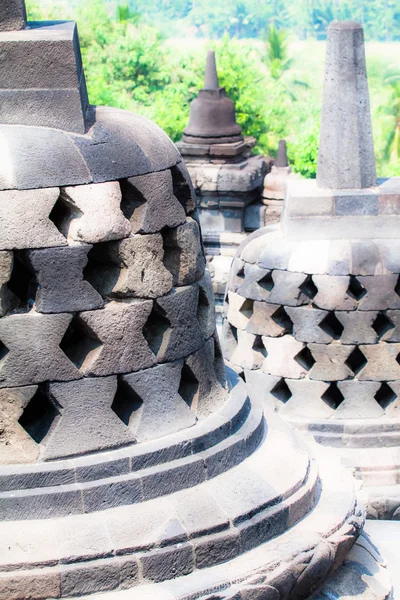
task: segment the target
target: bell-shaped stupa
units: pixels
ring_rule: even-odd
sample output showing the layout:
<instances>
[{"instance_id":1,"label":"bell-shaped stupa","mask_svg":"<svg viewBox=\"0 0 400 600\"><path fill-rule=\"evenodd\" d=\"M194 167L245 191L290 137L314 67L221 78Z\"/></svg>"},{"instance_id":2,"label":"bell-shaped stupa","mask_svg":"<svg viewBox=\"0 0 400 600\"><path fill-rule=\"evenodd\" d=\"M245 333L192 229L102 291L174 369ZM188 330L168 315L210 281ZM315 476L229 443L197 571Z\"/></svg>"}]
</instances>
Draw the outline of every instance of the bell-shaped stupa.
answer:
<instances>
[{"instance_id":1,"label":"bell-shaped stupa","mask_svg":"<svg viewBox=\"0 0 400 600\"><path fill-rule=\"evenodd\" d=\"M292 424L311 433L320 444L333 447L346 463L354 467L370 496L369 514L390 517L400 505L400 421L398 416L400 397L400 338L398 327L400 316L400 255L399 216L400 182L398 178L377 181L376 177L362 27L355 22L333 22L329 27L317 180L288 181L281 224L263 229L249 237L237 253L229 285L225 339L225 355L236 368L243 371L253 397L262 398Z\"/></svg>"},{"instance_id":2,"label":"bell-shaped stupa","mask_svg":"<svg viewBox=\"0 0 400 600\"><path fill-rule=\"evenodd\" d=\"M231 370L225 371L215 327L213 297L204 259L192 188L178 152L166 135L152 123L129 112L88 105L75 25L70 23L23 23L19 30L9 29L23 12L23 0L8 0L1 34L0 97L12 98L0 116L0 259L1 263L0 376L0 592L1 600L74 598L183 600L274 597L283 600L305 599L341 565L364 523L350 477L338 466L317 465L307 448L278 416L265 420L261 405L248 399L245 382Z\"/></svg>"}]
</instances>

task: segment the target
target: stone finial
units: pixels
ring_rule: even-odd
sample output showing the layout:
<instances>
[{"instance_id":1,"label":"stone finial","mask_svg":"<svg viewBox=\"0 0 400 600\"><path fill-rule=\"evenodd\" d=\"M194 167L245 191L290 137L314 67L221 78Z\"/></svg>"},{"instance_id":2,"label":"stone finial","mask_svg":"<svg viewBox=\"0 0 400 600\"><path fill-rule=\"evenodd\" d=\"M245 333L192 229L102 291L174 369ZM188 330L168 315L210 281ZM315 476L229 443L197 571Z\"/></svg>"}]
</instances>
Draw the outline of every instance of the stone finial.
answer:
<instances>
[{"instance_id":1,"label":"stone finial","mask_svg":"<svg viewBox=\"0 0 400 600\"><path fill-rule=\"evenodd\" d=\"M330 24L328 31L324 88L319 153L317 175L317 183L319 187L337 189L355 189L366 188L376 185L376 173L370 111L369 97L365 58L363 30L361 24L349 21L337 21Z\"/></svg>"},{"instance_id":2,"label":"stone finial","mask_svg":"<svg viewBox=\"0 0 400 600\"><path fill-rule=\"evenodd\" d=\"M242 141L241 128L236 122L235 109L233 101L228 98L224 88L219 86L218 77L216 67L214 51L208 51L207 58L204 85L203 89L199 91L198 96L191 102L189 122L183 133L182 141L186 143L203 144L216 144L236 142Z\"/></svg>"},{"instance_id":3,"label":"stone finial","mask_svg":"<svg viewBox=\"0 0 400 600\"><path fill-rule=\"evenodd\" d=\"M8 31L24 29L26 25L26 12L24 0L2 0L0 3L0 31Z\"/></svg>"},{"instance_id":4,"label":"stone finial","mask_svg":"<svg viewBox=\"0 0 400 600\"><path fill-rule=\"evenodd\" d=\"M220 88L219 84L217 71L216 66L215 53L213 50L209 50L207 54L205 75L204 84L204 90L216 90Z\"/></svg>"},{"instance_id":5,"label":"stone finial","mask_svg":"<svg viewBox=\"0 0 400 600\"><path fill-rule=\"evenodd\" d=\"M288 167L288 163L287 150L286 141L282 139L282 140L279 141L279 144L276 158L273 164L277 167Z\"/></svg>"}]
</instances>

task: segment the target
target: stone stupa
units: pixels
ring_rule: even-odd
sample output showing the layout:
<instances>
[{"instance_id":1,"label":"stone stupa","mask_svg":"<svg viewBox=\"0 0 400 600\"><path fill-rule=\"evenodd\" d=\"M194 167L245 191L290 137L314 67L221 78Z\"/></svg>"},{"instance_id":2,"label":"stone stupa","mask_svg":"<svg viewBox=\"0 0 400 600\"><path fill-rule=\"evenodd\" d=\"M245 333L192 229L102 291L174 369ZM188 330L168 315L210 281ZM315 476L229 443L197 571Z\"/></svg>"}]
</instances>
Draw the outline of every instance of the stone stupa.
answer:
<instances>
[{"instance_id":1,"label":"stone stupa","mask_svg":"<svg viewBox=\"0 0 400 600\"><path fill-rule=\"evenodd\" d=\"M267 157L250 154L257 141L252 137L244 138L241 128L236 122L235 105L219 84L214 51L210 50L207 55L204 88L198 92L198 96L191 103L189 121L177 146L184 159L193 183L198 200L198 210L206 256L212 280L216 303L217 318L220 322L223 310L223 300L231 262L239 245L249 233L266 224L267 207L262 203L262 195L264 176L270 169L271 160Z\"/></svg>"},{"instance_id":2,"label":"stone stupa","mask_svg":"<svg viewBox=\"0 0 400 600\"><path fill-rule=\"evenodd\" d=\"M374 574L363 580L358 563L369 543L363 538L345 566L324 583L341 564L360 533L363 521L351 478L338 464L318 464L293 431L277 415L266 420L259 402L248 399L245 382L230 369L225 372L215 327L212 291L205 264L190 181L175 147L162 131L146 119L121 110L89 106L86 94L76 26L65 22L25 23L23 0L7 0L0 11L1 81L0 144L0 258L1 264L0 377L0 600L49 600L75 597L108 600L261 600L303 600L324 584L342 589L340 574L368 590L382 568L373 556ZM388 590L378 586L377 599L387 598Z\"/></svg>"},{"instance_id":3,"label":"stone stupa","mask_svg":"<svg viewBox=\"0 0 400 600\"><path fill-rule=\"evenodd\" d=\"M355 470L369 494L369 515L386 518L398 515L400 502L400 336L399 332L400 312L400 178L377 181L376 176L362 26L352 22L335 22L329 26L317 180L289 181L280 225L265 228L249 237L239 250L233 266L229 288L225 337L225 355L237 370L242 370L253 397L262 398L292 424L313 434L317 442L329 447Z\"/></svg>"},{"instance_id":4,"label":"stone stupa","mask_svg":"<svg viewBox=\"0 0 400 600\"><path fill-rule=\"evenodd\" d=\"M263 198L262 201L266 208L264 220L266 225L272 224L280 221L285 194L288 181L298 178L298 176L292 172L288 162L287 149L287 145L285 140L281 139L278 146L277 156L273 161L270 172L266 176L264 180Z\"/></svg>"}]
</instances>

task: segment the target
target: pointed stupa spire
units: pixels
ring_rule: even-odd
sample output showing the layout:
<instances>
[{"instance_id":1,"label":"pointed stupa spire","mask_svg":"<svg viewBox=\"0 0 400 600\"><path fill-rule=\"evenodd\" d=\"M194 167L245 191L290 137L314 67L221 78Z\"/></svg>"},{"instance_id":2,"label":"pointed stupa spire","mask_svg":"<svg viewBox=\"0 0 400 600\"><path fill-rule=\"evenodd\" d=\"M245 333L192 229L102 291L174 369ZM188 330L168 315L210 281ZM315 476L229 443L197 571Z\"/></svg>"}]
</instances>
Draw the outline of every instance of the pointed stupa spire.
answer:
<instances>
[{"instance_id":1,"label":"pointed stupa spire","mask_svg":"<svg viewBox=\"0 0 400 600\"><path fill-rule=\"evenodd\" d=\"M209 50L207 55L204 84L204 88L198 92L198 96L191 102L189 122L183 133L183 142L189 143L202 144L228 143L242 141L241 127L236 123L235 108L234 103L227 96L224 88L219 86L215 55L214 50Z\"/></svg>"},{"instance_id":2,"label":"pointed stupa spire","mask_svg":"<svg viewBox=\"0 0 400 600\"><path fill-rule=\"evenodd\" d=\"M351 21L334 21L328 27L325 75L317 175L317 183L319 187L335 189L358 189L376 186L376 172L370 110L368 85L366 67L363 30L361 24Z\"/></svg>"},{"instance_id":3,"label":"pointed stupa spire","mask_svg":"<svg viewBox=\"0 0 400 600\"><path fill-rule=\"evenodd\" d=\"M218 90L219 86L218 75L216 67L215 53L213 50L209 50L207 54L205 75L204 82L204 90Z\"/></svg>"},{"instance_id":4,"label":"pointed stupa spire","mask_svg":"<svg viewBox=\"0 0 400 600\"><path fill-rule=\"evenodd\" d=\"M288 167L287 147L286 142L285 140L281 139L279 142L279 144L276 158L273 164L277 167Z\"/></svg>"}]
</instances>

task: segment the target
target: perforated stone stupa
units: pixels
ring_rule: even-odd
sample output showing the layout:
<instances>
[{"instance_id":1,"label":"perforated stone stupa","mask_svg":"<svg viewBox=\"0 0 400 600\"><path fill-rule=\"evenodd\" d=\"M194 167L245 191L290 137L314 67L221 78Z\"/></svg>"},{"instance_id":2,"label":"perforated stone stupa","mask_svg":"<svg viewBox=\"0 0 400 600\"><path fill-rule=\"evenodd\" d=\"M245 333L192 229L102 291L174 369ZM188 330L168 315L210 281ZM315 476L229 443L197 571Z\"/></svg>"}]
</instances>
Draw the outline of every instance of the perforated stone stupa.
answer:
<instances>
[{"instance_id":1,"label":"perforated stone stupa","mask_svg":"<svg viewBox=\"0 0 400 600\"><path fill-rule=\"evenodd\" d=\"M223 299L232 259L238 247L250 232L266 224L267 207L261 202L264 176L270 169L270 158L252 155L252 149L256 143L256 139L249 137L244 138L241 129L236 120L234 103L219 84L214 51L208 51L204 87L191 104L189 122L183 133L182 139L177 145L184 159L193 183L198 199L198 210L207 260L212 279L216 302L217 318L221 319L223 308Z\"/></svg>"},{"instance_id":2,"label":"perforated stone stupa","mask_svg":"<svg viewBox=\"0 0 400 600\"><path fill-rule=\"evenodd\" d=\"M281 224L261 230L247 239L237 254L229 286L225 340L226 356L237 369L243 371L253 397L261 397L292 424L311 432L319 443L336 448L336 453L353 466L369 492L371 516L391 517L399 507L400 443L399 398L400 394L400 342L399 331L400 299L399 178L376 181L362 26L351 22L336 22L329 27L317 181L300 180L288 183Z\"/></svg>"},{"instance_id":3,"label":"perforated stone stupa","mask_svg":"<svg viewBox=\"0 0 400 600\"><path fill-rule=\"evenodd\" d=\"M21 29L0 33L3 56L0 72L16 74L14 39L19 39L18 67L36 70L37 98L23 114L23 126L14 122L26 90L15 89L16 102L1 119L0 136L4 160L0 164L1 317L0 322L0 599L5 600L46 600L77 597L107 600L194 600L258 600L263 597L297 600L306 598L340 566L358 536L363 520L350 476L338 465L317 464L307 448L278 416L266 420L259 402L249 400L244 382L231 370L225 371L215 327L213 295L205 264L190 180L174 145L154 124L131 113L76 102L76 94L85 95L76 27L68 23L25 24L16 18L24 12L22 2L8 0L3 29L20 24ZM63 129L54 126L45 109L51 69L61 69L54 57L61 51L75 82L71 94L55 88L50 94ZM356 564L365 543L362 539L350 564ZM382 566L373 558L372 571L380 572ZM385 598L390 591L381 588L376 598Z\"/></svg>"}]
</instances>

